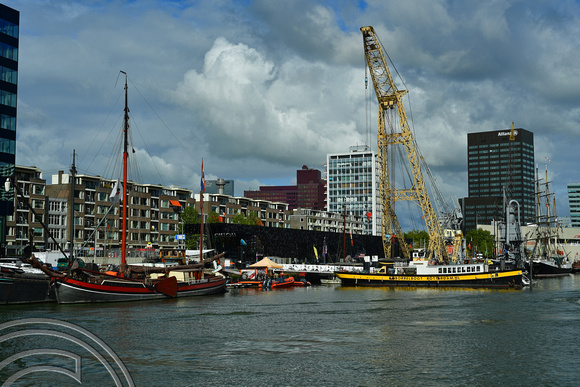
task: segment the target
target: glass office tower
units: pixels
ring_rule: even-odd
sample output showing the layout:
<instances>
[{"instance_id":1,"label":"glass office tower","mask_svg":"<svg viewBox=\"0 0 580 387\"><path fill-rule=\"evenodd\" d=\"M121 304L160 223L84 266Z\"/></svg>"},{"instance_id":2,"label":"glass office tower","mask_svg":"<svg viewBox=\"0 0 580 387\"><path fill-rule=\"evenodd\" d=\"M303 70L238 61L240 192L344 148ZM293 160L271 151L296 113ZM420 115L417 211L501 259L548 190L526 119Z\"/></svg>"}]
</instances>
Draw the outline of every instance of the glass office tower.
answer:
<instances>
[{"instance_id":1,"label":"glass office tower","mask_svg":"<svg viewBox=\"0 0 580 387\"><path fill-rule=\"evenodd\" d=\"M14 174L17 106L18 53L19 31L19 12L13 9L0 4L0 255L5 254L6 236L6 224L7 216L12 216L14 209L14 202L13 189L6 191L4 183L7 177Z\"/></svg>"},{"instance_id":2,"label":"glass office tower","mask_svg":"<svg viewBox=\"0 0 580 387\"><path fill-rule=\"evenodd\" d=\"M534 162L534 144L533 133L523 129L519 128L514 130L514 136L511 140L511 130L472 133L468 133L468 197L463 199L462 207L464 216L465 232L475 229L477 224L491 224L492 220L498 220L504 218L503 203L503 190L506 189L508 200L517 200L520 207L520 218L522 223L535 222L534 183L535 179Z\"/></svg>"}]
</instances>

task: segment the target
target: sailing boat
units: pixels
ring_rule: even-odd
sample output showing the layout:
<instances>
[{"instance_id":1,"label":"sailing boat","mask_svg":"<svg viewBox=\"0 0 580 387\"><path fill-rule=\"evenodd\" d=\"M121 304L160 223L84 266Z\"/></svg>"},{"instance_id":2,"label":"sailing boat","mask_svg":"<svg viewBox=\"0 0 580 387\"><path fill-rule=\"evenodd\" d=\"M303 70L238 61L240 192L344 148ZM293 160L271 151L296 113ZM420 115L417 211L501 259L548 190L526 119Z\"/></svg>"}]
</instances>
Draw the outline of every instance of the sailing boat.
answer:
<instances>
[{"instance_id":1,"label":"sailing boat","mask_svg":"<svg viewBox=\"0 0 580 387\"><path fill-rule=\"evenodd\" d=\"M127 266L126 257L127 215L127 173L129 116L127 74L122 72L125 76L125 101L123 131L124 138L123 163L122 218L121 264L118 272L112 274L78 268L73 257L72 248L69 254L70 268L66 274L58 273L45 268L45 272L51 276L53 282L58 303L112 302L146 300L161 298L170 298L221 293L225 292L226 279L222 276L211 275L206 274L203 269L203 261L198 265L174 266L166 269L161 273L147 273L147 269ZM71 194L71 203L74 203L74 157L73 160L71 182L73 186Z\"/></svg>"},{"instance_id":2,"label":"sailing boat","mask_svg":"<svg viewBox=\"0 0 580 387\"><path fill-rule=\"evenodd\" d=\"M545 278L569 275L572 271L572 264L568 261L564 249L559 242L559 233L561 226L557 220L555 194L549 190L548 172L546 166L546 174L544 183L540 184L539 174L536 167L536 189L537 223L532 240L535 239L535 244L530 258L532 278Z\"/></svg>"}]
</instances>

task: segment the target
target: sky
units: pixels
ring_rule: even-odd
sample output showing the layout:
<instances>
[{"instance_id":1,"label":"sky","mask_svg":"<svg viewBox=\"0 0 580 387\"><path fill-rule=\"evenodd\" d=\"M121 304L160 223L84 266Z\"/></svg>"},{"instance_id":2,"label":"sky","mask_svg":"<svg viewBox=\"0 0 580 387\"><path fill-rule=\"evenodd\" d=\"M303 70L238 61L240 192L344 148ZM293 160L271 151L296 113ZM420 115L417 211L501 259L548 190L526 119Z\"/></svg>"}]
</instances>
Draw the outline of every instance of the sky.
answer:
<instances>
[{"instance_id":1,"label":"sky","mask_svg":"<svg viewBox=\"0 0 580 387\"><path fill-rule=\"evenodd\" d=\"M580 3L564 0L491 0L487 1L425 0L388 1L308 0L282 1L262 0L227 1L21 0L2 2L20 11L17 143L16 164L41 168L48 183L59 170L69 171L74 149L78 172L112 178L112 152L121 129L124 75L119 71L127 72L133 155L139 172L131 178L141 183L175 185L199 191L202 158L206 179L234 179L236 196L262 185L295 185L296 171L304 165L323 171L327 153L347 152L350 146L368 143L376 150L377 104L372 88L365 90L365 63L360 27L372 25L409 92L407 109L419 148L443 193L455 199L467 196L467 133L509 129L513 123L534 133L536 163L541 171L547 166L557 196L559 216L569 215L566 184L580 182L578 166L580 105Z\"/></svg>"}]
</instances>

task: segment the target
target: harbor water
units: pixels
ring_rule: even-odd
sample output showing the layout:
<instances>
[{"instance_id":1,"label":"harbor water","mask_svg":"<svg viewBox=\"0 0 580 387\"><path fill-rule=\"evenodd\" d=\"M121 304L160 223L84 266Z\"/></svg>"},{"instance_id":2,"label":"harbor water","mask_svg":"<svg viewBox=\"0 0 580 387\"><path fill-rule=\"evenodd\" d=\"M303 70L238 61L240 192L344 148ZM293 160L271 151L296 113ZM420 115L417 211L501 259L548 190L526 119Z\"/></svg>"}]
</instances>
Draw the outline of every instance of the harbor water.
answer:
<instances>
[{"instance_id":1,"label":"harbor water","mask_svg":"<svg viewBox=\"0 0 580 387\"><path fill-rule=\"evenodd\" d=\"M346 288L339 285L327 285L269 291L250 289L231 290L223 295L161 301L99 305L51 305L1 306L0 324L35 318L52 319L69 323L87 330L108 345L122 362L136 386L292 386L305 385L328 386L427 386L431 385L470 386L567 386L580 385L580 358L577 354L576 334L580 328L580 275L562 278L539 280L535 287L521 290L369 288ZM42 347L64 345L66 350L82 355L82 384L59 372L34 372L19 378L16 385L114 385L103 381L110 376L101 364L59 337L46 338L39 335L0 341L1 361L16 353ZM29 356L0 367L1 382L22 370L42 364L43 357ZM58 366L72 368L65 358L51 360ZM14 328L5 328L0 334L4 334Z\"/></svg>"}]
</instances>

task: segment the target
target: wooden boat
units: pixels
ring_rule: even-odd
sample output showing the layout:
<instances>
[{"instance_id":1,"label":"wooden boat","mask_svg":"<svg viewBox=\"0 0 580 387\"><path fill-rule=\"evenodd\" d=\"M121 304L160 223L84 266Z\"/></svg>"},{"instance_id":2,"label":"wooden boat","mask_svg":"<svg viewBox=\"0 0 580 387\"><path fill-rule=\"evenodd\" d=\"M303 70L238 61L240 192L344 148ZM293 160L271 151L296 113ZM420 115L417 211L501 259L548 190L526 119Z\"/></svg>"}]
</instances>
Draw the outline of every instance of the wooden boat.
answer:
<instances>
[{"instance_id":1,"label":"wooden boat","mask_svg":"<svg viewBox=\"0 0 580 387\"><path fill-rule=\"evenodd\" d=\"M402 265L391 268L383 267L376 272L369 273L357 272L336 272L335 274L341 281L342 286L388 286L421 287L464 287L505 288L523 288L522 278L523 274L521 269L511 270L491 270L486 263L437 265L428 260L414 259L407 265Z\"/></svg>"},{"instance_id":2,"label":"wooden boat","mask_svg":"<svg viewBox=\"0 0 580 387\"><path fill-rule=\"evenodd\" d=\"M221 293L225 292L225 278L216 276L204 276L202 269L184 271L172 271L162 276L151 276L145 279L134 279L120 278L98 272L83 270L83 278L65 277L55 278L57 302L62 303L113 302L148 300L162 298L186 297Z\"/></svg>"},{"instance_id":3,"label":"wooden boat","mask_svg":"<svg viewBox=\"0 0 580 387\"><path fill-rule=\"evenodd\" d=\"M67 270L67 274L59 274L44 268L45 272L52 277L57 301L61 303L82 303L132 301L203 295L225 292L226 277L205 273L202 268L186 270L179 270L173 267L167 272L156 275L151 274L145 275L132 273L126 262L127 210L127 184L123 184L122 197L122 222L121 263L119 271L113 275L79 268L75 267L74 259L68 258L72 266ZM124 137L123 164L123 182L127 182L127 174L129 113L127 93L127 76L125 72L125 100L123 133ZM74 193L75 169L73 157L72 177L71 182L73 186L70 192ZM70 201L75 201L73 196Z\"/></svg>"}]
</instances>

